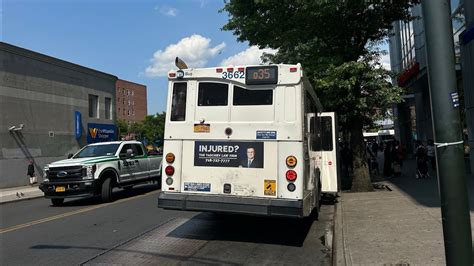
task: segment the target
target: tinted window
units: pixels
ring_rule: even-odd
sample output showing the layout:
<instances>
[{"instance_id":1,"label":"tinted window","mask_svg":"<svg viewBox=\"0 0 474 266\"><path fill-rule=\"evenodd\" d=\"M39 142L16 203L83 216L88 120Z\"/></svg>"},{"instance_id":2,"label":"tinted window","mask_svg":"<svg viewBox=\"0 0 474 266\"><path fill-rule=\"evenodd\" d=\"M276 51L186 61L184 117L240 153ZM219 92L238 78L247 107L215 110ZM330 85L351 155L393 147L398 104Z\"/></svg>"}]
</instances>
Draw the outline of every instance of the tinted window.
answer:
<instances>
[{"instance_id":1,"label":"tinted window","mask_svg":"<svg viewBox=\"0 0 474 266\"><path fill-rule=\"evenodd\" d=\"M138 156L144 155L144 153L141 145L137 144L133 145L135 146L136 154Z\"/></svg>"},{"instance_id":2,"label":"tinted window","mask_svg":"<svg viewBox=\"0 0 474 266\"><path fill-rule=\"evenodd\" d=\"M107 156L114 155L117 150L119 146L119 144L108 144L106 145L92 145L84 147L81 151L74 156L74 158L97 157L98 156Z\"/></svg>"},{"instance_id":3,"label":"tinted window","mask_svg":"<svg viewBox=\"0 0 474 266\"><path fill-rule=\"evenodd\" d=\"M317 143L317 150L328 151L332 151L333 149L333 143L332 138L333 140L332 131L332 121L331 117L322 117L320 118L321 126L321 143Z\"/></svg>"},{"instance_id":4,"label":"tinted window","mask_svg":"<svg viewBox=\"0 0 474 266\"><path fill-rule=\"evenodd\" d=\"M259 90L250 90L242 88L243 87L234 86L233 101L233 105L272 105L273 95L273 89Z\"/></svg>"},{"instance_id":5,"label":"tinted window","mask_svg":"<svg viewBox=\"0 0 474 266\"><path fill-rule=\"evenodd\" d=\"M132 149L133 151L132 145L130 144L125 144L122 148L120 152L120 155L124 155L126 154L128 149Z\"/></svg>"},{"instance_id":6,"label":"tinted window","mask_svg":"<svg viewBox=\"0 0 474 266\"><path fill-rule=\"evenodd\" d=\"M171 121L184 121L185 119L186 107L186 95L187 91L186 87L186 83L174 83L173 92L171 111Z\"/></svg>"},{"instance_id":7,"label":"tinted window","mask_svg":"<svg viewBox=\"0 0 474 266\"><path fill-rule=\"evenodd\" d=\"M228 103L228 85L220 83L199 83L198 102L198 106L226 106Z\"/></svg>"},{"instance_id":8,"label":"tinted window","mask_svg":"<svg viewBox=\"0 0 474 266\"><path fill-rule=\"evenodd\" d=\"M321 121L315 117L312 117L310 121L310 139L311 151L319 151L319 150L321 146L321 135L319 132L318 134L320 125L317 123Z\"/></svg>"}]
</instances>

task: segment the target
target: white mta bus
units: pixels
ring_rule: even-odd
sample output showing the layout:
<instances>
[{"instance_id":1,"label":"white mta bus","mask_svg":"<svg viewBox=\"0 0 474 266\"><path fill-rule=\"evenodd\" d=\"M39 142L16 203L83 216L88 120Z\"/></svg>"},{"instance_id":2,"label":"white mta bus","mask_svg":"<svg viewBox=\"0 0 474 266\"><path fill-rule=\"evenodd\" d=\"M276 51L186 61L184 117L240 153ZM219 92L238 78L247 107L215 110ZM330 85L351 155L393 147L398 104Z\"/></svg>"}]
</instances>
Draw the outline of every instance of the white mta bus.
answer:
<instances>
[{"instance_id":1,"label":"white mta bus","mask_svg":"<svg viewBox=\"0 0 474 266\"><path fill-rule=\"evenodd\" d=\"M166 112L162 190L158 197L158 207L169 209L221 212L288 217L305 217L318 212L322 192L338 193L337 152L334 113L321 113L322 107L313 89L304 76L301 65L281 65L184 69L169 72L168 103Z\"/></svg>"}]
</instances>

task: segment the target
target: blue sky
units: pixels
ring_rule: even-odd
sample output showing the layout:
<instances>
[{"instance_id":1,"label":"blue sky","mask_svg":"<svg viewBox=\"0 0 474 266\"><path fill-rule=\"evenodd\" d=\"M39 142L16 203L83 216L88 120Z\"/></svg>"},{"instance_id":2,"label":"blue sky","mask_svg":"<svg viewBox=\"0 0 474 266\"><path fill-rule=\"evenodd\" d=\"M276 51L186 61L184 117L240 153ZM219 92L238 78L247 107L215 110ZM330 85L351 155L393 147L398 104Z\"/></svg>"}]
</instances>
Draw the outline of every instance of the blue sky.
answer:
<instances>
[{"instance_id":1,"label":"blue sky","mask_svg":"<svg viewBox=\"0 0 474 266\"><path fill-rule=\"evenodd\" d=\"M146 85L148 94L148 114L154 114L165 110L167 85L166 72L174 67L174 56L183 57L190 67L209 67L224 64L246 64L259 63L260 50L255 47L250 48L247 43L239 43L231 32L221 30L228 18L227 13L218 12L224 5L223 0L192 0L162 1L142 0L138 1L122 0L0 0L1 6L0 16L1 26L0 34L2 41L114 75L122 79Z\"/></svg>"}]
</instances>

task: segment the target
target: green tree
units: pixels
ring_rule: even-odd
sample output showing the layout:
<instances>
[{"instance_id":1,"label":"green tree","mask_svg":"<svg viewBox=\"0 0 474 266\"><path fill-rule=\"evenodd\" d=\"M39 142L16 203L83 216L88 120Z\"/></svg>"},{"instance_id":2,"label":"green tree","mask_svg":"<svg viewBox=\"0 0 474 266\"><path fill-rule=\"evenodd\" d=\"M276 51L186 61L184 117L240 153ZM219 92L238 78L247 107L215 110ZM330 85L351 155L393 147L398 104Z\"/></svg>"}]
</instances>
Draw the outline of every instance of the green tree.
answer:
<instances>
[{"instance_id":1,"label":"green tree","mask_svg":"<svg viewBox=\"0 0 474 266\"><path fill-rule=\"evenodd\" d=\"M162 146L164 135L164 129L166 112L162 112L155 115L147 115L143 121L139 122L132 123L128 129L127 133L134 133L137 137L138 140L143 141L145 138L149 144L155 144L153 145L161 144Z\"/></svg>"},{"instance_id":2,"label":"green tree","mask_svg":"<svg viewBox=\"0 0 474 266\"><path fill-rule=\"evenodd\" d=\"M233 31L239 41L248 41L250 45L279 49L275 55L266 55L265 59L275 63L302 63L306 74L312 83L317 85L315 89L325 109L337 111L340 119L350 133L352 149L354 153L353 167L354 171L352 191L366 191L371 189L365 156L365 149L362 134L363 126L372 123L374 111L367 110L383 110L400 100L399 96L400 90L395 88L390 92L390 86L386 80L388 74L368 62L376 61L381 52L373 47L388 36L394 20L410 20L409 8L413 5L408 0L378 1L368 1L286 0L279 1L265 0L233 0L226 3L223 10L229 13L229 21L222 29ZM375 92L379 89L383 89L383 93ZM334 81L330 79L338 77Z\"/></svg>"},{"instance_id":3,"label":"green tree","mask_svg":"<svg viewBox=\"0 0 474 266\"><path fill-rule=\"evenodd\" d=\"M128 125L126 121L119 119L116 121L116 125L119 131L119 139L124 136L128 134Z\"/></svg>"}]
</instances>

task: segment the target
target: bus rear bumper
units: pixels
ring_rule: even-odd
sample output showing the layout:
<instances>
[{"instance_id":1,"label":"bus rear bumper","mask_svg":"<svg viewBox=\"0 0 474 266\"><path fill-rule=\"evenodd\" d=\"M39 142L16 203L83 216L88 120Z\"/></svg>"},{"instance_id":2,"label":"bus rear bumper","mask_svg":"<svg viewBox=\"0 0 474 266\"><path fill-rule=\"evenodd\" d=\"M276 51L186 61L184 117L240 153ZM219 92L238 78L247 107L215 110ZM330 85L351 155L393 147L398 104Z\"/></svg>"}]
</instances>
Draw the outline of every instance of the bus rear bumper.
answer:
<instances>
[{"instance_id":1,"label":"bus rear bumper","mask_svg":"<svg viewBox=\"0 0 474 266\"><path fill-rule=\"evenodd\" d=\"M303 204L303 200L287 200L279 199L239 197L216 195L190 194L167 192L160 192L158 198L158 208L181 210L196 211L223 212L230 213L268 216L289 217L300 218L304 217Z\"/></svg>"}]
</instances>

